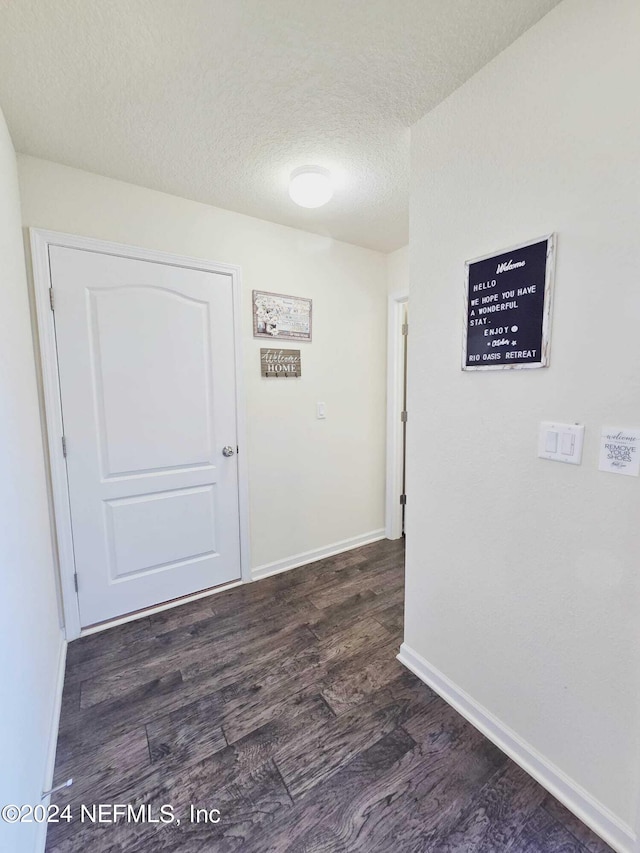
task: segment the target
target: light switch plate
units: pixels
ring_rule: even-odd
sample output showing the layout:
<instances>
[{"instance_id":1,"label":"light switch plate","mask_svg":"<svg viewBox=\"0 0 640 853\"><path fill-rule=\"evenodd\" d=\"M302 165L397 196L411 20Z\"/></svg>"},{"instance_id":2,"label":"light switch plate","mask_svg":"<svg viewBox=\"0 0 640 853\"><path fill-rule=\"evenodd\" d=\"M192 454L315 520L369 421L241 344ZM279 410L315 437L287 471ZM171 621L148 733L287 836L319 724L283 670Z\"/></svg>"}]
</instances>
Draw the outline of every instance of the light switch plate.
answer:
<instances>
[{"instance_id":1,"label":"light switch plate","mask_svg":"<svg viewBox=\"0 0 640 853\"><path fill-rule=\"evenodd\" d=\"M584 434L584 425L572 424L563 424L555 422L541 422L540 427L538 449L538 456L545 459L577 465L581 465Z\"/></svg>"}]
</instances>

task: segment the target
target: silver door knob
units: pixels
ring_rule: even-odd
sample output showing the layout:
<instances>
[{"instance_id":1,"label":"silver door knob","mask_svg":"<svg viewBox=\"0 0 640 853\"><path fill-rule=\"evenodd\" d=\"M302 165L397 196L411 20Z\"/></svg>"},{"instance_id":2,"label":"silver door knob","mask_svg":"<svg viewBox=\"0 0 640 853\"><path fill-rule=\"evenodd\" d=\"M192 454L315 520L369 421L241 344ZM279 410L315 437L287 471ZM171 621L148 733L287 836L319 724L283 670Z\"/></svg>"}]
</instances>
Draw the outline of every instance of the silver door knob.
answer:
<instances>
[{"instance_id":1,"label":"silver door knob","mask_svg":"<svg viewBox=\"0 0 640 853\"><path fill-rule=\"evenodd\" d=\"M225 446L222 451L222 452L225 457L229 457L233 456L235 451L234 450L232 446Z\"/></svg>"}]
</instances>

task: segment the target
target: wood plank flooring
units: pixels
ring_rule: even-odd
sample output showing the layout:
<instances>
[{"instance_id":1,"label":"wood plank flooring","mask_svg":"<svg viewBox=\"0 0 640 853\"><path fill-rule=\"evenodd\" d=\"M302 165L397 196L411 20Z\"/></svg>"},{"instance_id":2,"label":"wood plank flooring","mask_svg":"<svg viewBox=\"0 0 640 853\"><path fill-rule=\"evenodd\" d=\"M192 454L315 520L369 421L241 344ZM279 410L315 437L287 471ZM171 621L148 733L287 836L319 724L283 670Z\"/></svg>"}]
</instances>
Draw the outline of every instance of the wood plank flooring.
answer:
<instances>
[{"instance_id":1,"label":"wood plank flooring","mask_svg":"<svg viewBox=\"0 0 640 853\"><path fill-rule=\"evenodd\" d=\"M69 803L73 820L49 826L47 853L400 853L475 851L486 853L605 853L609 848L395 659L402 637L404 543L384 541L78 640L69 646L55 777L56 785L73 775L74 785L54 800L62 809ZM181 823L91 822L92 804L148 805L148 817L158 820L162 805L170 805ZM190 821L190 806L221 812L218 824Z\"/></svg>"}]
</instances>

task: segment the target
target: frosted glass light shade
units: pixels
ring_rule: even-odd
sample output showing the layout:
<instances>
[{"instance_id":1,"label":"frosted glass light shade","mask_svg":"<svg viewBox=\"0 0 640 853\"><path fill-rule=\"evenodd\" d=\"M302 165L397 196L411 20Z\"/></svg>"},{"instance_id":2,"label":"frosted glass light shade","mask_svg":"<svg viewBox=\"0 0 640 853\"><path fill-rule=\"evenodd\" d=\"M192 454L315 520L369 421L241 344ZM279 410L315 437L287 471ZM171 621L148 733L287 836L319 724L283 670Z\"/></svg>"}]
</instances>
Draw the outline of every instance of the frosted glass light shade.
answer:
<instances>
[{"instance_id":1,"label":"frosted glass light shade","mask_svg":"<svg viewBox=\"0 0 640 853\"><path fill-rule=\"evenodd\" d=\"M333 197L333 186L330 172L322 167L314 166L304 166L294 170L291 174L289 185L289 193L292 200L300 206L308 208L317 208L327 203Z\"/></svg>"}]
</instances>

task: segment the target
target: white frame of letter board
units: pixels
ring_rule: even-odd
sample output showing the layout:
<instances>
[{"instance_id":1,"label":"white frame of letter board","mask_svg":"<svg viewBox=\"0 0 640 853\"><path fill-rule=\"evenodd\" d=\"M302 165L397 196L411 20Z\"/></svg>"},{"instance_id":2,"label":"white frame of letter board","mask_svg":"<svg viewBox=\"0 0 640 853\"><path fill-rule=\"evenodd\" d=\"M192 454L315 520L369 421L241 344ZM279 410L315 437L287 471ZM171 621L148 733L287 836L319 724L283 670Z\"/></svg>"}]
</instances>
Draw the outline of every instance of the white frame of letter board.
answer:
<instances>
[{"instance_id":1,"label":"white frame of letter board","mask_svg":"<svg viewBox=\"0 0 640 853\"><path fill-rule=\"evenodd\" d=\"M465 262L464 304L462 354L462 371L473 371L533 369L549 366L549 361L551 334L551 327L556 249L556 234L553 232L547 235L524 242L496 252L492 252ZM516 364L466 365L467 346L469 295L468 289L470 265L482 261L524 248L547 240L542 334L541 345L541 358L538 362L523 364Z\"/></svg>"}]
</instances>

